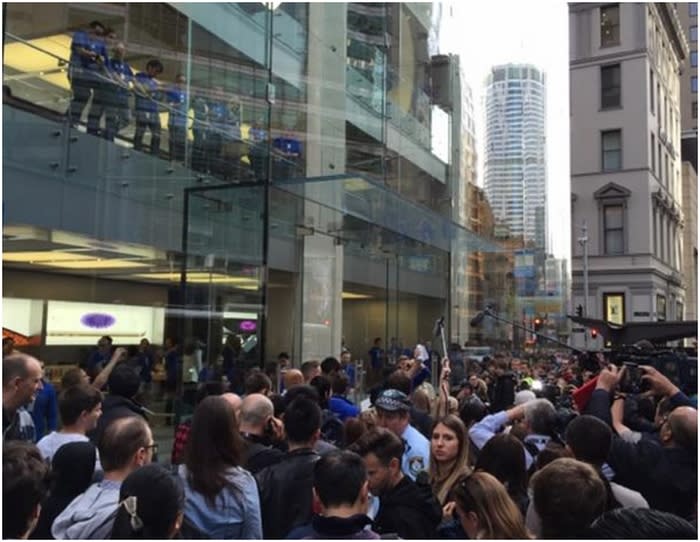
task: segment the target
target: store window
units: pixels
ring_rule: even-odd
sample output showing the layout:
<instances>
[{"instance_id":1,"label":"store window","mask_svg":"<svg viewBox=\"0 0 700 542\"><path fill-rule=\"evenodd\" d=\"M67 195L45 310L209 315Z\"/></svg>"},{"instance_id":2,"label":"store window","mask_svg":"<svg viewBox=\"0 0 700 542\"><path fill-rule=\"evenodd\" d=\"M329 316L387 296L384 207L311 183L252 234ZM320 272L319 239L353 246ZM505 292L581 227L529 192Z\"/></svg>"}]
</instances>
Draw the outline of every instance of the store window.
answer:
<instances>
[{"instance_id":1,"label":"store window","mask_svg":"<svg viewBox=\"0 0 700 542\"><path fill-rule=\"evenodd\" d=\"M619 4L612 4L600 8L600 21L601 47L605 47L619 45L620 41L620 25Z\"/></svg>"},{"instance_id":2,"label":"store window","mask_svg":"<svg viewBox=\"0 0 700 542\"><path fill-rule=\"evenodd\" d=\"M657 294L656 299L656 303L657 311L656 309L657 317L657 321L666 321L667 316L666 301L666 297L660 294Z\"/></svg>"},{"instance_id":3,"label":"store window","mask_svg":"<svg viewBox=\"0 0 700 542\"><path fill-rule=\"evenodd\" d=\"M618 170L622 168L622 155L621 134L621 130L617 130L603 131L601 135L602 145L602 167L603 171L607 171Z\"/></svg>"},{"instance_id":4,"label":"store window","mask_svg":"<svg viewBox=\"0 0 700 542\"><path fill-rule=\"evenodd\" d=\"M625 321L625 297L624 293L606 293L604 296L604 313L606 322L619 325L623 325Z\"/></svg>"},{"instance_id":5,"label":"store window","mask_svg":"<svg viewBox=\"0 0 700 542\"><path fill-rule=\"evenodd\" d=\"M601 109L617 107L621 106L621 68L620 64L601 67Z\"/></svg>"}]
</instances>

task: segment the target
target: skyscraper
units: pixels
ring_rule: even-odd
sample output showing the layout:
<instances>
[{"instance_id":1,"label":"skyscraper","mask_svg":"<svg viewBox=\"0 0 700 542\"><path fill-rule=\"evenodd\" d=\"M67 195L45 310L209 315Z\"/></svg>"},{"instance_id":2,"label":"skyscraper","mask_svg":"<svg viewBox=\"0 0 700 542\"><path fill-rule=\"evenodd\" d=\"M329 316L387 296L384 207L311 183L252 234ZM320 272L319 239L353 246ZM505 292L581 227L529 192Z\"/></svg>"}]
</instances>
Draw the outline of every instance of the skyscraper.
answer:
<instances>
[{"instance_id":1,"label":"skyscraper","mask_svg":"<svg viewBox=\"0 0 700 542\"><path fill-rule=\"evenodd\" d=\"M546 97L545 74L531 65L510 64L493 67L486 81L486 99L485 190L497 221L508 226L510 237L523 237L524 241L544 250L546 235L546 204L545 101Z\"/></svg>"}]
</instances>

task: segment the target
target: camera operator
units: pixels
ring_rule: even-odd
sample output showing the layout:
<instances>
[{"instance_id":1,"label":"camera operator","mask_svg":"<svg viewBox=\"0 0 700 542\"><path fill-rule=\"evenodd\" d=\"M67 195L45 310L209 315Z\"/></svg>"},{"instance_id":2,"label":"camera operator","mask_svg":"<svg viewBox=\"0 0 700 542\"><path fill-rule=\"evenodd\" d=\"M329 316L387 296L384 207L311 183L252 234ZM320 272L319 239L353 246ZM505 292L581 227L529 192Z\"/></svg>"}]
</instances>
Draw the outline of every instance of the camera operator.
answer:
<instances>
[{"instance_id":1,"label":"camera operator","mask_svg":"<svg viewBox=\"0 0 700 542\"><path fill-rule=\"evenodd\" d=\"M673 513L692 520L695 515L697 491L697 411L689 405L689 399L667 378L651 367L642 366L643 380L649 383L652 393L668 398L675 407L662 421L659 433L660 445L648 439L643 439L636 443L627 442L618 436L614 438L607 462L615 473L615 482L640 492L652 508ZM624 396L616 392L626 369L610 365L600 373L586 411L611 425L615 422L621 428Z\"/></svg>"}]
</instances>

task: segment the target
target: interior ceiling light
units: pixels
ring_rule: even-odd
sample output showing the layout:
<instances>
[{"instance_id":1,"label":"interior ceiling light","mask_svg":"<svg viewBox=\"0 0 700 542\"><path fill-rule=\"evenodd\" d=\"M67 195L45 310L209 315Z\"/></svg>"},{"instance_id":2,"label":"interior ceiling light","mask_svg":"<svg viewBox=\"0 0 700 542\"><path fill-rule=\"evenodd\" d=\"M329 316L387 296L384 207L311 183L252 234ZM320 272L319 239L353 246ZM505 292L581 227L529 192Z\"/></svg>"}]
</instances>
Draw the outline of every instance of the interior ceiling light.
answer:
<instances>
[{"instance_id":1,"label":"interior ceiling light","mask_svg":"<svg viewBox=\"0 0 700 542\"><path fill-rule=\"evenodd\" d=\"M23 73L32 73L56 86L70 91L70 85L65 71L59 72L62 66L59 66L59 58L68 61L71 53L70 45L72 39L69 34L58 34L50 36L27 41L31 46L21 42L6 43L4 47L4 56L3 60L5 65ZM45 75L40 72L50 72Z\"/></svg>"},{"instance_id":2,"label":"interior ceiling light","mask_svg":"<svg viewBox=\"0 0 700 542\"><path fill-rule=\"evenodd\" d=\"M86 260L58 261L33 262L39 265L70 269L83 269L87 270L94 269L111 269L128 268L149 267L150 264L145 263L134 260L112 259L98 259L93 258Z\"/></svg>"},{"instance_id":3,"label":"interior ceiling light","mask_svg":"<svg viewBox=\"0 0 700 542\"><path fill-rule=\"evenodd\" d=\"M57 251L25 251L21 252L3 252L3 261L9 262L28 263L42 263L53 262L76 261L84 261L95 260L94 256L83 255L75 252Z\"/></svg>"},{"instance_id":4,"label":"interior ceiling light","mask_svg":"<svg viewBox=\"0 0 700 542\"><path fill-rule=\"evenodd\" d=\"M343 180L343 185L344 189L348 192L357 192L364 191L368 190L371 186L367 181L359 177L351 178Z\"/></svg>"},{"instance_id":5,"label":"interior ceiling light","mask_svg":"<svg viewBox=\"0 0 700 542\"><path fill-rule=\"evenodd\" d=\"M254 278L231 276L218 273L193 272L187 274L187 281L191 283L212 283L242 285L240 287L244 289L258 289L258 280ZM155 280L162 280L166 281L179 282L181 278L180 272L175 272L167 273L143 273L131 275L133 277Z\"/></svg>"},{"instance_id":6,"label":"interior ceiling light","mask_svg":"<svg viewBox=\"0 0 700 542\"><path fill-rule=\"evenodd\" d=\"M370 299L373 297L370 295L361 294L349 292L342 292L342 299L351 299L349 300L358 299Z\"/></svg>"}]
</instances>

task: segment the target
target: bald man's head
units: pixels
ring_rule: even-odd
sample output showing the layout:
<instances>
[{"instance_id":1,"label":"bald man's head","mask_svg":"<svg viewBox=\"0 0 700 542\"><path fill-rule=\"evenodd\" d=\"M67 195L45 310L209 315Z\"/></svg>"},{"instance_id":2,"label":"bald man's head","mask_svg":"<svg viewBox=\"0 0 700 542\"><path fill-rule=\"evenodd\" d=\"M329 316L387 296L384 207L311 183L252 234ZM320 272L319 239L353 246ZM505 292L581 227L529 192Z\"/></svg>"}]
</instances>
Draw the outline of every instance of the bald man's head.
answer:
<instances>
[{"instance_id":1,"label":"bald man's head","mask_svg":"<svg viewBox=\"0 0 700 542\"><path fill-rule=\"evenodd\" d=\"M669 416L668 423L672 433L673 441L677 446L685 449L693 453L697 453L697 411L691 407L683 406L673 410Z\"/></svg>"},{"instance_id":2,"label":"bald man's head","mask_svg":"<svg viewBox=\"0 0 700 542\"><path fill-rule=\"evenodd\" d=\"M245 397L242 402L240 417L241 430L244 431L244 427L251 429L260 428L264 428L269 418L273 416L274 412L273 402L264 395L260 394L252 394Z\"/></svg>"},{"instance_id":3,"label":"bald man's head","mask_svg":"<svg viewBox=\"0 0 700 542\"><path fill-rule=\"evenodd\" d=\"M236 415L236 419L238 420L240 416L240 412L242 403L241 397L234 393L224 393L221 397L225 399L233 408Z\"/></svg>"},{"instance_id":4,"label":"bald man's head","mask_svg":"<svg viewBox=\"0 0 700 542\"><path fill-rule=\"evenodd\" d=\"M41 363L35 358L19 351L3 357L3 406L9 410L13 411L32 402L42 386L41 379L43 373Z\"/></svg>"},{"instance_id":5,"label":"bald man's head","mask_svg":"<svg viewBox=\"0 0 700 542\"><path fill-rule=\"evenodd\" d=\"M297 369L291 369L286 371L284 375L284 383L285 389L289 389L295 386L304 384L304 377L301 371Z\"/></svg>"}]
</instances>

